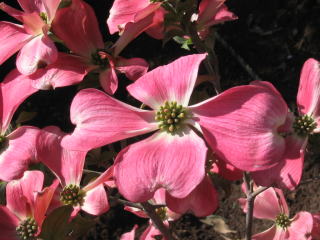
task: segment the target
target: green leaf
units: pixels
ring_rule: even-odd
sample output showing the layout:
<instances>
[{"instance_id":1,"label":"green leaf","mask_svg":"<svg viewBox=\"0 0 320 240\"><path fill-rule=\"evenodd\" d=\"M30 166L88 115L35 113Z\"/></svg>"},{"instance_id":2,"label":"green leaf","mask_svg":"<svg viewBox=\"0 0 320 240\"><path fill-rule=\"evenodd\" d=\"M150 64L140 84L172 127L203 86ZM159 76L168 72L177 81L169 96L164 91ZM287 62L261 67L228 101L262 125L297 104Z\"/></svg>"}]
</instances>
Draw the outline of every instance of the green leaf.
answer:
<instances>
[{"instance_id":1,"label":"green leaf","mask_svg":"<svg viewBox=\"0 0 320 240\"><path fill-rule=\"evenodd\" d=\"M17 125L31 120L37 115L37 112L32 112L22 111L19 115L16 121L16 123Z\"/></svg>"},{"instance_id":2,"label":"green leaf","mask_svg":"<svg viewBox=\"0 0 320 240\"><path fill-rule=\"evenodd\" d=\"M78 215L76 218L75 217L71 223L72 229L72 233L68 236L67 240L77 239L87 233L96 223L96 221L85 218Z\"/></svg>"},{"instance_id":3,"label":"green leaf","mask_svg":"<svg viewBox=\"0 0 320 240\"><path fill-rule=\"evenodd\" d=\"M52 211L52 213L45 219L43 224L41 233L39 237L44 240L64 240L67 236L72 230L71 226L68 222L71 214L73 210L73 206L62 206Z\"/></svg>"}]
</instances>

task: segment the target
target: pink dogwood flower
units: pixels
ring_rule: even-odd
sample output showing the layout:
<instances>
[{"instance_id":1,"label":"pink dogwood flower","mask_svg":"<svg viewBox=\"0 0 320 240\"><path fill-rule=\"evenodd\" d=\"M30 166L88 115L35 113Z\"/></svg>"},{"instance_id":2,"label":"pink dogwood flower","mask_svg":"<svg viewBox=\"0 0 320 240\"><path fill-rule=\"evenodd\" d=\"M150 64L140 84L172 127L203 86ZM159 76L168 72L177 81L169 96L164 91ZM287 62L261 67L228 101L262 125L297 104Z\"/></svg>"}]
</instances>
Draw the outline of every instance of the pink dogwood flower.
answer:
<instances>
[{"instance_id":1,"label":"pink dogwood flower","mask_svg":"<svg viewBox=\"0 0 320 240\"><path fill-rule=\"evenodd\" d=\"M290 218L289 211L283 192L279 189L275 188L270 188L259 194L256 198L255 197L253 216L259 219L265 219L270 220L275 222L272 227L261 233L255 234L252 238L252 240L311 240L311 233L313 226L313 220L312 215L308 212L303 211L298 213L292 218ZM242 208L245 213L247 210L246 199L241 198L239 201Z\"/></svg>"},{"instance_id":2,"label":"pink dogwood flower","mask_svg":"<svg viewBox=\"0 0 320 240\"><path fill-rule=\"evenodd\" d=\"M304 64L301 72L299 88L297 96L298 116L294 118L290 114L287 118L288 124L287 130L283 131L283 135L286 143L286 148L284 156L278 165L268 170L253 172L252 176L256 183L260 185L267 186L274 184L279 187L293 189L298 185L301 179L304 160L304 153L308 140L308 136L314 133L318 133L320 129L319 123L320 119L319 100L320 102L320 68L319 62L314 59L309 59ZM283 116L287 113L283 112Z\"/></svg>"},{"instance_id":3,"label":"pink dogwood flower","mask_svg":"<svg viewBox=\"0 0 320 240\"><path fill-rule=\"evenodd\" d=\"M188 103L195 84L199 65L206 56L205 54L196 54L183 57L165 66L161 66L145 74L134 83L126 87L130 94L154 110L143 110L135 108L119 101L95 89L86 89L79 92L73 100L70 111L71 120L76 126L72 134L65 136L62 140L62 145L69 149L84 151L102 146L116 141L150 132L155 133L146 139L128 146L119 153L115 161L114 177L119 190L124 197L134 202L142 202L151 198L157 189L163 187L175 198L184 198L205 178L205 168L207 148L204 140L200 137L201 131L198 122L202 125L202 118L207 123L215 122L216 128L221 128L230 134L237 135L236 142L229 141L227 146L223 150L229 153L231 149L236 151L232 157L237 159L249 161L253 159L262 159L259 161L266 161L271 159L276 163L282 155L278 153L277 146L266 146L253 141L243 144L237 138L239 133L233 130L232 123L237 122L237 126L247 135L254 134L256 130L252 125L258 117L262 122L258 126L270 123L263 120L266 114L279 111L276 107L270 108L270 106L278 106L280 97L264 87L252 85L236 87L228 90L219 95L201 103L188 107ZM271 134L264 138L270 141L274 138ZM251 148L255 149L254 154L248 154ZM242 120L239 116L249 116ZM240 150L237 145L243 146Z\"/></svg>"},{"instance_id":4,"label":"pink dogwood flower","mask_svg":"<svg viewBox=\"0 0 320 240\"><path fill-rule=\"evenodd\" d=\"M45 218L46 213L49 206L58 182L54 182L50 187L43 189L44 176L42 172L38 171L26 171L21 179L10 181L6 187L6 206L0 206L0 225L1 239L9 240L32 239L36 239L40 233L42 224Z\"/></svg>"},{"instance_id":5,"label":"pink dogwood flower","mask_svg":"<svg viewBox=\"0 0 320 240\"><path fill-rule=\"evenodd\" d=\"M28 126L22 126L13 131L10 126L11 119L16 110L24 100L38 90L33 88L30 81L21 81L17 79L10 80L6 78L0 85L0 163L0 179L6 181L22 177L23 173L31 162L37 162L35 151L36 147L35 146L36 138L39 132L39 128Z\"/></svg>"},{"instance_id":6,"label":"pink dogwood flower","mask_svg":"<svg viewBox=\"0 0 320 240\"><path fill-rule=\"evenodd\" d=\"M161 5L166 3L164 1L150 0L116 0L110 10L110 14L107 21L108 26L111 34L118 32L121 36L114 46L115 50L115 55L118 55L126 45L144 31L152 37L158 39L162 39L164 35L164 22L166 11ZM204 36L210 26L223 22L238 19L234 14L230 12L224 4L225 0L201 0L199 7L199 13L197 17L197 27L201 35Z\"/></svg>"},{"instance_id":7,"label":"pink dogwood flower","mask_svg":"<svg viewBox=\"0 0 320 240\"><path fill-rule=\"evenodd\" d=\"M61 0L44 0L40 1L32 0L18 0L19 3L23 11L17 10L2 2L0 6L0 9L4 11L19 21L23 23L23 25L14 24L9 22L0 21L0 42L1 50L0 65L16 52L20 49L16 62L17 68L23 75L29 75L35 72L39 68L51 63L55 62L58 56L56 47L53 41L48 36L49 31L59 5Z\"/></svg>"},{"instance_id":8,"label":"pink dogwood flower","mask_svg":"<svg viewBox=\"0 0 320 240\"><path fill-rule=\"evenodd\" d=\"M112 175L113 169L111 168L107 170L96 179L85 186L81 188L80 184L82 177L85 158L87 151L72 151L64 149L60 146L60 142L64 135L64 133L57 127L52 126L44 128L37 138L37 149L38 159L51 169L52 172L56 175L60 182L63 189L60 193L60 200L62 204L73 206L75 210L73 214L74 215L81 209L84 211L93 215L100 215L109 210L109 205L107 195L103 183L107 181Z\"/></svg>"},{"instance_id":9,"label":"pink dogwood flower","mask_svg":"<svg viewBox=\"0 0 320 240\"><path fill-rule=\"evenodd\" d=\"M136 58L126 59L122 57L114 56L111 53L105 46L101 33L100 33L97 20L93 10L88 4L81 0L73 0L70 6L60 9L57 13L53 24L53 31L64 43L72 52L80 56L83 62L87 67L89 71L95 71L99 73L99 78L101 86L107 93L112 94L116 91L118 84L118 80L116 71L127 74L126 75L129 79L134 80L146 73L148 69L148 65L146 61L140 58ZM81 19L82 24L73 24Z\"/></svg>"}]
</instances>

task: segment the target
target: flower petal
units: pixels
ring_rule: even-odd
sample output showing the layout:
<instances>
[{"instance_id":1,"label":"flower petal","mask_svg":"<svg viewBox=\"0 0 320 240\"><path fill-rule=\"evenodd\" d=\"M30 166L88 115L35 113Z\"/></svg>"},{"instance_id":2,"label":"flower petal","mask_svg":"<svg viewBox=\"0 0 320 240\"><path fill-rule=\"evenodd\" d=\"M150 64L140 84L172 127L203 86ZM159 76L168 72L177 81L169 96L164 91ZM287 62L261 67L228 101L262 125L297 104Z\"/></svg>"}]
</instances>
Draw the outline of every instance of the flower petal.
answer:
<instances>
[{"instance_id":1,"label":"flower petal","mask_svg":"<svg viewBox=\"0 0 320 240\"><path fill-rule=\"evenodd\" d=\"M104 213L109 210L110 206L109 206L107 194L102 183L94 188L86 192L86 195L84 199L84 203L81 207L82 210L90 214L95 215L100 215Z\"/></svg>"},{"instance_id":2,"label":"flower petal","mask_svg":"<svg viewBox=\"0 0 320 240\"><path fill-rule=\"evenodd\" d=\"M175 198L168 194L166 196L166 202L168 206L172 211L183 214L189 211L193 213L196 217L202 217L207 216L211 214L217 209L218 205L218 194L213 185L209 177L207 175L198 186L188 195L184 198Z\"/></svg>"},{"instance_id":3,"label":"flower petal","mask_svg":"<svg viewBox=\"0 0 320 240\"><path fill-rule=\"evenodd\" d=\"M58 53L58 57L56 62L47 66L48 67L38 69L35 73L27 77L32 80L31 82L33 87L37 89L44 90L54 89L58 87L62 87L71 85L76 84L82 81L87 72L88 64L84 63L82 59L76 56L68 54L62 53Z\"/></svg>"},{"instance_id":4,"label":"flower petal","mask_svg":"<svg viewBox=\"0 0 320 240\"><path fill-rule=\"evenodd\" d=\"M59 5L61 1L62 0L42 0L43 4L43 6L45 9L48 16L48 22L51 23L51 22L54 18L57 10L58 10Z\"/></svg>"},{"instance_id":5,"label":"flower petal","mask_svg":"<svg viewBox=\"0 0 320 240\"><path fill-rule=\"evenodd\" d=\"M19 220L7 207L3 206L0 205L0 225L1 235L1 239L6 240L18 240L18 239L16 235L16 228L19 224Z\"/></svg>"},{"instance_id":6,"label":"flower petal","mask_svg":"<svg viewBox=\"0 0 320 240\"><path fill-rule=\"evenodd\" d=\"M134 1L122 0L115 0L111 9L110 8L110 13L108 19L107 18L107 23L110 33L111 34L115 34L114 33L122 30L119 27L130 22L134 22L134 21L136 14L151 4L149 0L138 0Z\"/></svg>"},{"instance_id":7,"label":"flower petal","mask_svg":"<svg viewBox=\"0 0 320 240\"><path fill-rule=\"evenodd\" d=\"M278 128L285 124L288 113L288 109L283 99L269 88L263 86L250 85L231 88L217 96L197 105L190 107L191 111L199 120L199 124L208 143L220 159L224 160L230 163L240 170L250 171L266 169L275 166L283 155L285 150L285 140L278 132Z\"/></svg>"},{"instance_id":8,"label":"flower petal","mask_svg":"<svg viewBox=\"0 0 320 240\"><path fill-rule=\"evenodd\" d=\"M155 191L163 186L171 195L177 198L184 198L201 182L205 174L204 166L205 162L207 149L203 140L199 137L191 130L187 129L185 132L178 135L171 135L164 132L157 132L147 139L131 145L121 151L116 158L114 168L114 174L117 186L121 194L126 198L134 202L142 202L151 199Z\"/></svg>"},{"instance_id":9,"label":"flower petal","mask_svg":"<svg viewBox=\"0 0 320 240\"><path fill-rule=\"evenodd\" d=\"M37 154L38 160L42 162L53 171L53 172L58 178L63 186L70 184L80 185L85 159L87 151L75 151L64 149L60 144L62 139L65 134L58 127L52 126L51 127L47 127L42 130L37 140Z\"/></svg>"},{"instance_id":10,"label":"flower petal","mask_svg":"<svg viewBox=\"0 0 320 240\"><path fill-rule=\"evenodd\" d=\"M200 2L199 9L199 13L198 24L203 25L207 22L211 20L213 16L215 16L218 11L225 1L226 0L203 0Z\"/></svg>"},{"instance_id":11,"label":"flower petal","mask_svg":"<svg viewBox=\"0 0 320 240\"><path fill-rule=\"evenodd\" d=\"M25 99L34 93L38 91L37 89L33 88L30 80L24 79L22 75L15 69L8 74L0 85L1 105L0 103L1 125L1 135L5 135L5 133L16 110Z\"/></svg>"},{"instance_id":12,"label":"flower petal","mask_svg":"<svg viewBox=\"0 0 320 240\"><path fill-rule=\"evenodd\" d=\"M99 73L99 80L102 87L104 91L106 91L108 94L113 95L117 89L118 87L118 80L117 75L114 68L112 67L111 67Z\"/></svg>"},{"instance_id":13,"label":"flower petal","mask_svg":"<svg viewBox=\"0 0 320 240\"><path fill-rule=\"evenodd\" d=\"M111 166L97 178L93 181L88 184L84 187L83 188L84 191L88 191L91 190L101 184L104 183L112 178L113 178L114 167L112 166Z\"/></svg>"},{"instance_id":14,"label":"flower petal","mask_svg":"<svg viewBox=\"0 0 320 240\"><path fill-rule=\"evenodd\" d=\"M134 240L135 236L135 232L138 227L138 225L134 225L133 229L129 232L125 233L121 235L120 240Z\"/></svg>"},{"instance_id":15,"label":"flower petal","mask_svg":"<svg viewBox=\"0 0 320 240\"><path fill-rule=\"evenodd\" d=\"M15 53L25 45L32 37L32 36L27 33L21 25L1 21L0 24L0 49L1 53L0 58L0 65L4 62Z\"/></svg>"},{"instance_id":16,"label":"flower petal","mask_svg":"<svg viewBox=\"0 0 320 240\"><path fill-rule=\"evenodd\" d=\"M139 78L145 74L148 70L149 65L148 64L144 59L140 58L133 58L127 59L120 57L117 60L117 62L116 69L127 76L127 78L133 81L137 80Z\"/></svg>"},{"instance_id":17,"label":"flower petal","mask_svg":"<svg viewBox=\"0 0 320 240\"><path fill-rule=\"evenodd\" d=\"M14 213L18 217L22 220L29 216L33 216L35 205L35 199L36 193L41 191L43 186L44 176L41 171L26 171L21 179L17 180L10 181L7 185L6 190L7 204L7 208Z\"/></svg>"},{"instance_id":18,"label":"flower petal","mask_svg":"<svg viewBox=\"0 0 320 240\"><path fill-rule=\"evenodd\" d=\"M313 218L310 212L300 212L295 215L291 224L288 230L289 235L288 240L311 240L311 234L313 226Z\"/></svg>"},{"instance_id":19,"label":"flower petal","mask_svg":"<svg viewBox=\"0 0 320 240\"><path fill-rule=\"evenodd\" d=\"M36 199L34 213L34 218L39 226L41 227L46 215L48 209L51 204L51 201L54 196L56 190L59 184L59 182L57 179L48 187L47 187L40 192L37 192L36 195Z\"/></svg>"},{"instance_id":20,"label":"flower petal","mask_svg":"<svg viewBox=\"0 0 320 240\"><path fill-rule=\"evenodd\" d=\"M230 181L233 181L242 179L243 173L244 172L238 169L233 166L232 165L220 160L218 160L210 171L218 174L224 178Z\"/></svg>"},{"instance_id":21,"label":"flower petal","mask_svg":"<svg viewBox=\"0 0 320 240\"><path fill-rule=\"evenodd\" d=\"M91 58L91 54L95 52L98 48L104 48L104 45L101 33L100 34L99 26L97 21L96 16L91 6L84 1L77 0L73 0L71 5L68 7L60 9L57 12L54 20L52 24L52 28L54 33L64 42L71 51L80 55ZM77 22L79 24L73 24Z\"/></svg>"},{"instance_id":22,"label":"flower petal","mask_svg":"<svg viewBox=\"0 0 320 240\"><path fill-rule=\"evenodd\" d=\"M149 28L153 24L154 20L154 12L146 17L137 22L132 23L132 22L127 23L124 28L123 32L119 38L113 46L114 48L114 57L118 56L121 51L135 38L144 31Z\"/></svg>"},{"instance_id":23,"label":"flower petal","mask_svg":"<svg viewBox=\"0 0 320 240\"><path fill-rule=\"evenodd\" d=\"M48 36L44 36L40 35L40 36L34 38L25 45L20 51L17 57L17 63L16 61L17 68L19 72L25 75L30 75L36 71L40 67L44 64L48 65L49 64L54 63L57 59L58 55L57 54L57 50L52 40Z\"/></svg>"},{"instance_id":24,"label":"flower petal","mask_svg":"<svg viewBox=\"0 0 320 240\"><path fill-rule=\"evenodd\" d=\"M280 200L278 196L278 194L274 188L270 188L257 195L254 201L254 208L253 215L255 218L262 219L266 219L274 221L276 218L280 213L284 213L282 208L280 205ZM240 197L239 202L241 206L241 207L246 214L247 211L247 203L246 199ZM280 191L282 194L281 190Z\"/></svg>"},{"instance_id":25,"label":"flower petal","mask_svg":"<svg viewBox=\"0 0 320 240\"><path fill-rule=\"evenodd\" d=\"M149 225L143 233L141 234L140 239L141 240L149 240L156 239L155 236L162 236L162 233L153 225L151 221L149 221ZM168 226L168 222L166 222L168 221L164 222L164 224ZM166 240L165 238L164 240Z\"/></svg>"},{"instance_id":26,"label":"flower petal","mask_svg":"<svg viewBox=\"0 0 320 240\"><path fill-rule=\"evenodd\" d=\"M166 101L175 101L179 104L187 106L196 81L199 66L201 62L206 56L206 54L195 54L182 57L167 65L159 67L147 73L135 82L127 87L130 94L137 99L154 109L158 109Z\"/></svg>"},{"instance_id":27,"label":"flower petal","mask_svg":"<svg viewBox=\"0 0 320 240\"><path fill-rule=\"evenodd\" d=\"M22 126L17 129L9 135L7 137L8 143L2 151L0 155L0 180L8 181L22 177L24 171L27 170L28 166L31 162L37 162L36 155L36 139L39 133L39 129L34 127L28 126Z\"/></svg>"},{"instance_id":28,"label":"flower petal","mask_svg":"<svg viewBox=\"0 0 320 240\"><path fill-rule=\"evenodd\" d=\"M253 237L252 235L252 240L285 240L284 236L286 235L284 231L280 228L277 228L274 224L272 227L268 229L263 232L256 234Z\"/></svg>"},{"instance_id":29,"label":"flower petal","mask_svg":"<svg viewBox=\"0 0 320 240\"><path fill-rule=\"evenodd\" d=\"M320 101L320 64L317 60L310 58L304 64L301 72L299 88L297 96L297 104L299 112L301 115L307 114L312 116L316 118L320 117L320 107L319 109Z\"/></svg>"},{"instance_id":30,"label":"flower petal","mask_svg":"<svg viewBox=\"0 0 320 240\"><path fill-rule=\"evenodd\" d=\"M141 110L121 102L96 89L85 89L78 93L73 100L70 111L71 120L76 126L76 127L73 133L63 138L62 145L67 148L75 150L82 150L86 151L95 148L123 139L135 136L156 130L158 127L154 119L154 113L150 111Z\"/></svg>"},{"instance_id":31,"label":"flower petal","mask_svg":"<svg viewBox=\"0 0 320 240\"><path fill-rule=\"evenodd\" d=\"M296 136L292 135L286 137L286 150L284 155L276 166L265 170L252 172L251 174L254 180L258 185L265 186L276 186L280 188L285 188L293 190L299 185L302 175L303 166L304 160L304 150L307 143L307 139L302 139Z\"/></svg>"}]
</instances>

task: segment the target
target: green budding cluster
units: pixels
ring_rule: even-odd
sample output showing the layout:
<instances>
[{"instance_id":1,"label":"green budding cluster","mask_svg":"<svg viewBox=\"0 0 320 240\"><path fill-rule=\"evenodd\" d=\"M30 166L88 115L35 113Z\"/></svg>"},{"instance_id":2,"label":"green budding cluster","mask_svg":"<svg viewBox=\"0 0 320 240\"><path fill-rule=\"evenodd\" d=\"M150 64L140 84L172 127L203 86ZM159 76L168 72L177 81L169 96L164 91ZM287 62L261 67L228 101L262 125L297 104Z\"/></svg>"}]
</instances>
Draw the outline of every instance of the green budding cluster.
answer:
<instances>
[{"instance_id":1,"label":"green budding cluster","mask_svg":"<svg viewBox=\"0 0 320 240\"><path fill-rule=\"evenodd\" d=\"M181 125L183 121L187 118L187 110L182 105L178 105L176 101L170 102L166 101L164 105L160 107L160 108L156 114L155 119L155 120L159 122L159 127L160 129L169 133L173 133L177 130L181 128Z\"/></svg>"},{"instance_id":2,"label":"green budding cluster","mask_svg":"<svg viewBox=\"0 0 320 240\"><path fill-rule=\"evenodd\" d=\"M36 239L35 235L36 236L38 230L38 226L36 222L33 218L28 218L20 222L19 226L16 229L17 234L20 239L23 240L34 240Z\"/></svg>"},{"instance_id":3,"label":"green budding cluster","mask_svg":"<svg viewBox=\"0 0 320 240\"><path fill-rule=\"evenodd\" d=\"M277 216L275 221L276 225L284 229L285 228L289 227L291 223L291 222L288 216L282 213Z\"/></svg>"},{"instance_id":4,"label":"green budding cluster","mask_svg":"<svg viewBox=\"0 0 320 240\"><path fill-rule=\"evenodd\" d=\"M304 116L300 116L296 117L294 124L293 122L293 127L294 131L298 136L305 137L311 134L317 126L317 125L313 118L312 117L307 115L302 115Z\"/></svg>"},{"instance_id":5,"label":"green budding cluster","mask_svg":"<svg viewBox=\"0 0 320 240\"><path fill-rule=\"evenodd\" d=\"M63 190L60 195L60 200L63 204L72 206L74 207L79 205L82 206L84 202L85 192L78 186L73 184L69 184L63 188Z\"/></svg>"}]
</instances>

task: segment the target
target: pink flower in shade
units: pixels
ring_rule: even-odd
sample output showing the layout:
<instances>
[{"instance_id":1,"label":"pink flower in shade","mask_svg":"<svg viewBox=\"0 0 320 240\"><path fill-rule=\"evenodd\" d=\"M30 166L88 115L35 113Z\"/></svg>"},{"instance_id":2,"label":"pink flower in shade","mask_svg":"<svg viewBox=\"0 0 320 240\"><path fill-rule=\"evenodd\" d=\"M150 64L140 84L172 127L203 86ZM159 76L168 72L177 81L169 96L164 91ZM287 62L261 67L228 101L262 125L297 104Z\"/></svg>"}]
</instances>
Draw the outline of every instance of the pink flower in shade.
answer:
<instances>
[{"instance_id":1,"label":"pink flower in shade","mask_svg":"<svg viewBox=\"0 0 320 240\"><path fill-rule=\"evenodd\" d=\"M53 42L48 36L48 32L61 0L44 0L40 1L32 0L18 0L19 3L23 11L17 10L9 6L2 2L0 5L0 9L4 11L24 24L23 26L7 22L0 22L0 42L1 50L0 65L21 48L17 58L16 64L18 71L25 75L29 75L35 72L40 66L40 68L48 64L55 62L58 56L57 54L57 50Z\"/></svg>"},{"instance_id":2,"label":"pink flower in shade","mask_svg":"<svg viewBox=\"0 0 320 240\"><path fill-rule=\"evenodd\" d=\"M21 103L30 95L37 91L35 88L31 87L30 81L19 81L19 79L15 79L11 81L5 80L0 85L0 138L0 179L6 181L22 177L23 173L28 167L29 163L37 161L35 154L35 144L36 138L39 132L39 129L31 126L22 126L11 132L10 123L14 113Z\"/></svg>"},{"instance_id":3,"label":"pink flower in shade","mask_svg":"<svg viewBox=\"0 0 320 240\"><path fill-rule=\"evenodd\" d=\"M73 206L75 210L73 214L74 215L81 209L84 211L93 215L100 215L109 210L109 207L107 195L105 191L103 183L110 179L112 176L113 169L111 167L92 182L81 188L80 186L86 154L88 152L74 151L66 150L60 146L60 142L64 134L61 130L56 127L52 126L50 127L44 128L37 138L37 152L39 161L43 162L56 175L60 182L63 189L60 193L60 200L62 204Z\"/></svg>"},{"instance_id":4,"label":"pink flower in shade","mask_svg":"<svg viewBox=\"0 0 320 240\"><path fill-rule=\"evenodd\" d=\"M55 181L52 185L42 190L43 186L44 176L42 172L38 171L26 171L21 179L9 182L6 187L6 206L0 206L0 225L1 239L9 240L30 239L36 239L36 237L41 231L41 227L55 190L57 186L58 182Z\"/></svg>"},{"instance_id":5,"label":"pink flower in shade","mask_svg":"<svg viewBox=\"0 0 320 240\"><path fill-rule=\"evenodd\" d=\"M54 32L72 52L80 56L83 62L87 67L89 71L95 71L99 73L99 78L101 86L107 93L112 94L116 91L118 84L118 80L116 71L126 74L129 79L134 80L146 73L148 69L148 65L146 61L140 58L135 58L127 59L117 56L113 57L110 51L106 48L101 35L96 17L92 8L88 4L81 0L73 0L70 6L60 9L57 13L52 26ZM81 24L73 24L81 20Z\"/></svg>"},{"instance_id":6,"label":"pink flower in shade","mask_svg":"<svg viewBox=\"0 0 320 240\"><path fill-rule=\"evenodd\" d=\"M115 45L115 55L118 55L126 45L144 31L152 37L158 39L162 39L164 35L164 21L166 12L161 5L163 1L143 0L115 0L110 12L107 22L111 34L118 32L121 36ZM227 7L223 4L226 0L202 0L199 7L199 16L197 16L197 27L202 36L204 36L210 26L223 22L237 19L237 17L232 13L228 11Z\"/></svg>"},{"instance_id":7,"label":"pink flower in shade","mask_svg":"<svg viewBox=\"0 0 320 240\"><path fill-rule=\"evenodd\" d=\"M320 129L319 125L320 113L319 107L320 95L320 68L319 62L313 59L310 59L305 62L301 72L299 88L297 98L298 116L293 119L292 115L288 115L286 129L282 129L286 145L284 155L279 164L268 170L253 172L252 176L256 183L260 185L267 186L274 184L277 186L284 188L288 188L292 190L298 185L301 179L304 160L304 154L309 134L318 133ZM283 116L285 116L286 112L282 112Z\"/></svg>"},{"instance_id":8,"label":"pink flower in shade","mask_svg":"<svg viewBox=\"0 0 320 240\"><path fill-rule=\"evenodd\" d=\"M259 219L265 219L275 221L271 228L261 233L257 234L252 237L252 240L311 240L311 233L313 225L313 220L312 215L308 212L303 211L298 213L292 218L290 218L289 213L288 207L284 197L283 193L280 189L274 188L270 188L259 194L256 198L255 197L253 216ZM246 199L241 198L239 201L242 208L245 213L247 210Z\"/></svg>"},{"instance_id":9,"label":"pink flower in shade","mask_svg":"<svg viewBox=\"0 0 320 240\"><path fill-rule=\"evenodd\" d=\"M232 124L228 124L229 120L233 122L237 121L237 125L247 135L254 134L256 129L251 126L262 113L262 121L270 106L279 105L279 96L272 93L263 87L253 85L236 87L228 90L218 96L193 106L188 107L188 103L195 84L199 65L206 56L205 54L196 54L182 57L168 65L159 67L147 73L127 88L130 94L154 110L143 110L135 108L119 101L95 89L88 89L80 91L75 97L71 106L71 120L76 126L72 134L65 136L62 140L62 145L68 149L85 151L127 138L150 132L157 131L146 139L128 146L119 153L115 161L115 168L114 177L120 192L129 200L135 202L142 202L151 198L157 189L163 187L175 198L184 198L205 178L205 168L207 147L203 139L199 135L201 131L197 123L204 118L206 122L216 122L216 127L222 126L224 131L227 127L232 130ZM276 159L275 162L282 156L276 151L278 146L264 146L251 141L247 146L243 143L244 148L238 150L233 157L237 159L252 148L256 148L256 153L261 158ZM236 138L236 142L229 141L226 151L230 152L234 144L243 144ZM247 155L242 157L248 161L256 158L256 156ZM239 115L250 116L239 121ZM237 135L236 131L231 131L230 134ZM277 108L271 108L271 112ZM270 135L266 137L274 137Z\"/></svg>"}]
</instances>

